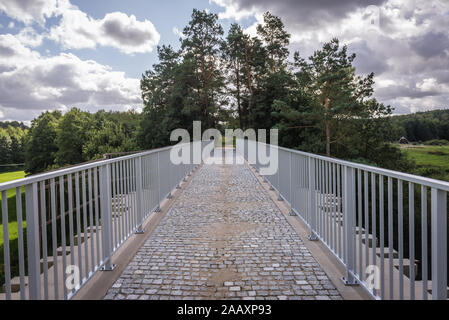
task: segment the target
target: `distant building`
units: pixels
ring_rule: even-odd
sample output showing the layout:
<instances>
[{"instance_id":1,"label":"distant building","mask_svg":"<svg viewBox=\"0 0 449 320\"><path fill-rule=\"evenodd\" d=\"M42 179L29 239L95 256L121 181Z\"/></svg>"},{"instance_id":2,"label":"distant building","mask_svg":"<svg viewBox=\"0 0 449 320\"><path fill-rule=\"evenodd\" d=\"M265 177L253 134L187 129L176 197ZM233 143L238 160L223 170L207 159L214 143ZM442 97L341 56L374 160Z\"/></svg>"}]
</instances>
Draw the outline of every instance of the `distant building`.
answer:
<instances>
[{"instance_id":1,"label":"distant building","mask_svg":"<svg viewBox=\"0 0 449 320\"><path fill-rule=\"evenodd\" d=\"M408 144L409 142L405 137L401 137L398 142L401 144Z\"/></svg>"}]
</instances>

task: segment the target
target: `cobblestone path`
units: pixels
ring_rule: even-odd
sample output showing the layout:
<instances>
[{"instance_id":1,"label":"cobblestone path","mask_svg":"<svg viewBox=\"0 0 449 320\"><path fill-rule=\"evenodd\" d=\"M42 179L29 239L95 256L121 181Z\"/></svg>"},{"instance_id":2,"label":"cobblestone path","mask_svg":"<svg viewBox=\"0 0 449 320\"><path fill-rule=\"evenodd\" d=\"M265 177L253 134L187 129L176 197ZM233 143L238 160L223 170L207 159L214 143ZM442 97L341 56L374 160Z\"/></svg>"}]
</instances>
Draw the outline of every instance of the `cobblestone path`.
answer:
<instances>
[{"instance_id":1,"label":"cobblestone path","mask_svg":"<svg viewBox=\"0 0 449 320\"><path fill-rule=\"evenodd\" d=\"M282 299L341 299L340 295L303 243L246 165L203 165L189 184L113 286L108 290L105 299Z\"/></svg>"}]
</instances>

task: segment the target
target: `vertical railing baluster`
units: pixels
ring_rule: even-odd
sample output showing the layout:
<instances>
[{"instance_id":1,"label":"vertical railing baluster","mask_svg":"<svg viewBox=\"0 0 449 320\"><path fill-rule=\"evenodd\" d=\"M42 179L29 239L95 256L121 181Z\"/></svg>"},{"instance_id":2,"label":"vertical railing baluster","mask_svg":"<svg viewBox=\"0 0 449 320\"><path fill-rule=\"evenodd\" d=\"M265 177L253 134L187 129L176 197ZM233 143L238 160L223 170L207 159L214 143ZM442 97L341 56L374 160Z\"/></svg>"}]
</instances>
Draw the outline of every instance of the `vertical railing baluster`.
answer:
<instances>
[{"instance_id":1,"label":"vertical railing baluster","mask_svg":"<svg viewBox=\"0 0 449 320\"><path fill-rule=\"evenodd\" d=\"M293 194L292 179L293 181L292 174L292 153L290 152L288 152L289 156L289 192L290 200L289 198L290 206L290 210L289 215L291 216L295 216L293 200L294 199Z\"/></svg>"},{"instance_id":2,"label":"vertical railing baluster","mask_svg":"<svg viewBox=\"0 0 449 320\"><path fill-rule=\"evenodd\" d=\"M373 266L377 266L377 257L376 253L378 244L377 241L378 240L377 235L377 226L376 219L377 221L376 199L376 175L375 173L371 173L371 191L372 213L372 238L373 243L372 250L372 264ZM377 296L377 290L374 286L373 291L373 295Z\"/></svg>"},{"instance_id":3,"label":"vertical railing baluster","mask_svg":"<svg viewBox=\"0 0 449 320\"><path fill-rule=\"evenodd\" d=\"M447 300L447 195L446 191L440 190L435 188L431 188L431 233L432 237L431 239L432 261L432 299L437 300Z\"/></svg>"},{"instance_id":4,"label":"vertical railing baluster","mask_svg":"<svg viewBox=\"0 0 449 320\"><path fill-rule=\"evenodd\" d=\"M82 278L83 270L82 257L81 236L81 208L80 193L79 178L79 174L78 170L75 174L75 201L76 211L77 233L77 243L78 261L77 266L78 264L80 278Z\"/></svg>"},{"instance_id":5,"label":"vertical railing baluster","mask_svg":"<svg viewBox=\"0 0 449 320\"><path fill-rule=\"evenodd\" d=\"M330 207L330 200L329 179L330 175L329 168L329 162L326 161L324 164L325 164L324 168L325 178L325 186L326 202L325 211L326 217L325 215L326 232L325 230L326 238L326 242L330 247L330 240L329 242L330 237L330 233L329 229L330 225L330 221L329 220L331 212Z\"/></svg>"},{"instance_id":6,"label":"vertical railing baluster","mask_svg":"<svg viewBox=\"0 0 449 320\"><path fill-rule=\"evenodd\" d=\"M393 181L391 177L388 177L388 235L389 257L389 291L390 295L389 296L391 300L394 298L394 280L393 273L394 269L393 264Z\"/></svg>"},{"instance_id":7,"label":"vertical railing baluster","mask_svg":"<svg viewBox=\"0 0 449 320\"><path fill-rule=\"evenodd\" d=\"M318 234L322 241L323 239L324 241L323 230L323 226L324 228L323 221L323 210L324 206L323 203L324 199L323 197L324 193L323 188L323 161L319 159L319 211L318 209L319 215L319 223L318 230L319 230Z\"/></svg>"},{"instance_id":8,"label":"vertical railing baluster","mask_svg":"<svg viewBox=\"0 0 449 320\"><path fill-rule=\"evenodd\" d=\"M89 220L90 242L90 250L91 262L90 260L91 269L89 270L89 274L94 271L95 267L95 263L94 261L95 257L94 253L94 236L93 229L94 225L93 220L93 199L92 192L93 194L92 185L92 169L89 168L88 171L88 199L87 197L89 204Z\"/></svg>"},{"instance_id":9,"label":"vertical railing baluster","mask_svg":"<svg viewBox=\"0 0 449 320\"><path fill-rule=\"evenodd\" d=\"M105 165L100 167L100 181L101 213L102 229L103 265L102 270L107 271L113 270L115 266L112 264L111 257L113 252L112 239L112 221L111 192L111 168L109 163Z\"/></svg>"},{"instance_id":10,"label":"vertical railing baluster","mask_svg":"<svg viewBox=\"0 0 449 320\"><path fill-rule=\"evenodd\" d=\"M40 182L40 202L41 220L41 224L42 232L41 230L42 241L43 269L43 273L44 277L43 281L44 291L44 299L48 301L48 264L47 241L47 232L46 225L47 227L46 212L45 186L45 180Z\"/></svg>"},{"instance_id":11,"label":"vertical railing baluster","mask_svg":"<svg viewBox=\"0 0 449 320\"><path fill-rule=\"evenodd\" d=\"M5 282L5 286L6 300L11 300L11 280L10 259L9 238L8 207L7 194L7 190L3 190L1 193L2 209L2 213L3 235L3 242L4 262Z\"/></svg>"},{"instance_id":12,"label":"vertical railing baluster","mask_svg":"<svg viewBox=\"0 0 449 320\"><path fill-rule=\"evenodd\" d=\"M20 288L20 299L24 301L26 297L25 290L25 268L24 247L23 224L22 196L22 187L16 187L16 202L17 218L18 240L18 246L19 266Z\"/></svg>"},{"instance_id":13,"label":"vertical railing baluster","mask_svg":"<svg viewBox=\"0 0 449 320\"><path fill-rule=\"evenodd\" d=\"M74 232L73 211L73 189L72 174L68 174L67 176L68 184L68 198L69 220L69 231L70 249L70 253L71 265L75 265L74 244ZM74 290L71 291L74 292Z\"/></svg>"},{"instance_id":14,"label":"vertical railing baluster","mask_svg":"<svg viewBox=\"0 0 449 320\"><path fill-rule=\"evenodd\" d=\"M410 286L410 299L413 300L415 299L415 239L414 235L415 231L415 215L414 206L415 208L414 199L414 184L409 181L409 252L410 268L409 272Z\"/></svg>"},{"instance_id":15,"label":"vertical railing baluster","mask_svg":"<svg viewBox=\"0 0 449 320\"><path fill-rule=\"evenodd\" d=\"M342 198L341 181L341 167L338 163L337 166L337 195L338 200L339 212L341 217L337 226L337 234L338 232L337 239L338 239L337 244L337 255L341 258L343 257L344 253L342 242L342 225L344 217L343 214L343 202Z\"/></svg>"},{"instance_id":16,"label":"vertical railing baluster","mask_svg":"<svg viewBox=\"0 0 449 320\"><path fill-rule=\"evenodd\" d=\"M355 270L355 251L356 249L355 240L355 182L354 169L345 165L343 171L343 197L344 205L343 209L344 225L345 258L346 272L346 276L342 279L346 285L354 285L358 283L354 276Z\"/></svg>"},{"instance_id":17,"label":"vertical railing baluster","mask_svg":"<svg viewBox=\"0 0 449 320\"><path fill-rule=\"evenodd\" d=\"M158 152L157 155L157 192L158 190L157 199L157 207L155 211L156 212L160 212L161 210L160 206L161 202L161 196L160 185L161 187L160 178L160 152ZM181 176L178 177L179 182L179 186L181 186ZM179 168L182 165L178 165Z\"/></svg>"},{"instance_id":18,"label":"vertical railing baluster","mask_svg":"<svg viewBox=\"0 0 449 320\"><path fill-rule=\"evenodd\" d=\"M134 223L132 212L131 194L130 189L130 176L131 178L130 171L130 161L126 159L126 169L125 173L126 179L126 192L127 208L129 224L129 229L128 236L129 238L130 234L134 232L134 226L133 221Z\"/></svg>"},{"instance_id":19,"label":"vertical railing baluster","mask_svg":"<svg viewBox=\"0 0 449 320\"><path fill-rule=\"evenodd\" d=\"M28 280L29 294L29 298L32 300L40 300L41 296L40 262L40 257L39 224L37 183L33 183L25 186L26 209L27 235Z\"/></svg>"},{"instance_id":20,"label":"vertical railing baluster","mask_svg":"<svg viewBox=\"0 0 449 320\"><path fill-rule=\"evenodd\" d=\"M340 210L340 208L338 204L337 185L336 184L336 174L337 164L334 163L332 164L333 168L333 207L334 211L333 228L333 248L334 252L337 252L337 223L340 223L341 219Z\"/></svg>"},{"instance_id":21,"label":"vertical railing baluster","mask_svg":"<svg viewBox=\"0 0 449 320\"><path fill-rule=\"evenodd\" d=\"M427 224L427 187L422 185L421 188L421 241L422 252L421 256L422 264L422 299L427 301L428 297L428 253L427 246L428 248L427 229L428 225Z\"/></svg>"},{"instance_id":22,"label":"vertical railing baluster","mask_svg":"<svg viewBox=\"0 0 449 320\"><path fill-rule=\"evenodd\" d=\"M316 208L316 204L315 177L316 170L315 167L315 159L308 157L309 169L309 203L310 225L310 229L309 240L313 241L317 241L316 230L317 212Z\"/></svg>"},{"instance_id":23,"label":"vertical railing baluster","mask_svg":"<svg viewBox=\"0 0 449 320\"><path fill-rule=\"evenodd\" d=\"M86 182L86 175L87 171L82 171L82 191L83 213L83 234L84 252L85 274L86 280L89 276L89 265L88 244L88 229L87 231L88 225L87 205L86 196L87 189Z\"/></svg>"},{"instance_id":24,"label":"vertical railing baluster","mask_svg":"<svg viewBox=\"0 0 449 320\"><path fill-rule=\"evenodd\" d=\"M55 178L50 179L51 205L52 232L52 244L54 264L53 266L54 276L54 299L59 299L59 287L58 282L59 284L58 270L57 247L57 223L56 200L56 195Z\"/></svg>"},{"instance_id":25,"label":"vertical railing baluster","mask_svg":"<svg viewBox=\"0 0 449 320\"><path fill-rule=\"evenodd\" d=\"M63 255L62 258L62 265L63 287L64 299L67 299L67 295L66 276L67 276L66 271L66 267L67 267L65 251L66 247L66 234L65 221L65 217L64 184L64 176L60 176L59 179L59 195L60 199L59 203L60 207L61 229L61 242Z\"/></svg>"},{"instance_id":26,"label":"vertical railing baluster","mask_svg":"<svg viewBox=\"0 0 449 320\"><path fill-rule=\"evenodd\" d=\"M380 280L380 298L384 300L385 294L385 284L384 280L385 276L384 263L385 254L384 245L384 234L385 230L384 219L384 177L381 175L379 175L379 217L380 239Z\"/></svg>"},{"instance_id":27,"label":"vertical railing baluster","mask_svg":"<svg viewBox=\"0 0 449 320\"><path fill-rule=\"evenodd\" d=\"M142 206L142 159L141 157L137 157L136 159L135 157L136 179L136 189L137 207L137 215L138 225L136 233L141 234L145 233L144 232L143 227L143 222L144 216Z\"/></svg>"},{"instance_id":28,"label":"vertical railing baluster","mask_svg":"<svg viewBox=\"0 0 449 320\"><path fill-rule=\"evenodd\" d=\"M364 278L363 263L363 246L362 239L363 237L362 228L362 180L361 169L357 169L357 173L358 203L358 247L359 251L358 252L359 274L360 279L362 282Z\"/></svg>"},{"instance_id":29,"label":"vertical railing baluster","mask_svg":"<svg viewBox=\"0 0 449 320\"><path fill-rule=\"evenodd\" d=\"M96 167L94 169L94 189L95 209L96 233L96 263L96 267L98 267L100 263L101 259L100 254L100 239L101 233L99 217L99 205L98 184L98 171Z\"/></svg>"},{"instance_id":30,"label":"vertical railing baluster","mask_svg":"<svg viewBox=\"0 0 449 320\"><path fill-rule=\"evenodd\" d=\"M368 172L364 170L364 218L365 240L365 268L366 268L370 265L369 260L369 237L370 233L369 228L369 201L368 180Z\"/></svg>"},{"instance_id":31,"label":"vertical railing baluster","mask_svg":"<svg viewBox=\"0 0 449 320\"><path fill-rule=\"evenodd\" d=\"M415 187L413 183L409 181L408 188L409 197L408 200L408 208L409 206L408 216L409 248L409 258L410 262L413 266L411 264L410 267L409 277L410 279L410 300L415 300L415 270L414 266L415 259ZM427 208L427 199L425 205ZM421 197L422 200L422 194Z\"/></svg>"},{"instance_id":32,"label":"vertical railing baluster","mask_svg":"<svg viewBox=\"0 0 449 320\"><path fill-rule=\"evenodd\" d=\"M399 300L403 300L404 290L404 281L403 276L404 278L403 265L403 181L399 179L397 180L398 192L398 247L399 269Z\"/></svg>"}]
</instances>

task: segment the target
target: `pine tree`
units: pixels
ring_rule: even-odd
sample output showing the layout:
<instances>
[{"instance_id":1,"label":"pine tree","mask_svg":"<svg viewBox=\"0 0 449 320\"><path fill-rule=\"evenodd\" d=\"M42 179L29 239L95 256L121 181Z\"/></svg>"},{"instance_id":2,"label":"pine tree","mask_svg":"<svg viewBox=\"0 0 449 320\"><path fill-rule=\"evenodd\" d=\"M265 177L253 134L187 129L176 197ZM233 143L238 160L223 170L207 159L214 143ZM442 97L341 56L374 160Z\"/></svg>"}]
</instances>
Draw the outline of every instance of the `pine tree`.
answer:
<instances>
[{"instance_id":1,"label":"pine tree","mask_svg":"<svg viewBox=\"0 0 449 320\"><path fill-rule=\"evenodd\" d=\"M194 9L190 21L183 31L185 37L182 43L182 49L185 54L185 59L189 59L194 62L196 67L195 74L199 83L198 88L200 99L198 102L201 110L201 120L204 122L206 127L210 128L214 126L219 105L216 101L222 93L223 83L222 73L219 67L219 62L220 50L222 43L223 28L218 22L218 15Z\"/></svg>"},{"instance_id":2,"label":"pine tree","mask_svg":"<svg viewBox=\"0 0 449 320\"><path fill-rule=\"evenodd\" d=\"M340 48L339 39L334 39L329 42L324 44L322 49L315 51L308 61L301 58L298 53L294 53L295 65L300 69L297 75L298 83L311 98L311 102L314 106L314 112L311 116L315 118L324 127L326 146L326 155L331 156L331 145L344 137L334 135L343 120L348 119L353 119L361 116L365 109L364 101L372 95L374 82L373 80L374 74L372 73L364 77L356 75L354 66L352 64L355 58L355 54L348 55L346 44Z\"/></svg>"}]
</instances>

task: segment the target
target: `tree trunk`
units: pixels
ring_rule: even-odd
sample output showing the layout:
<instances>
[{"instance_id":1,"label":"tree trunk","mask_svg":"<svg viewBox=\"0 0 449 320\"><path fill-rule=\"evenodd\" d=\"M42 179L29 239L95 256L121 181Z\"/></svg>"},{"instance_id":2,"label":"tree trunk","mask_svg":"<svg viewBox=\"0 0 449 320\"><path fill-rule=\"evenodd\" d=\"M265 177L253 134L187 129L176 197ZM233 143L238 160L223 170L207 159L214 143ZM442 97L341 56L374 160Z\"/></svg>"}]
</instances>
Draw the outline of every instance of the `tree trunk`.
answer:
<instances>
[{"instance_id":1,"label":"tree trunk","mask_svg":"<svg viewBox=\"0 0 449 320\"><path fill-rule=\"evenodd\" d=\"M331 155L331 137L330 126L329 111L329 101L326 90L324 93L324 97L325 117L325 124L326 144L326 154L329 158Z\"/></svg>"},{"instance_id":2,"label":"tree trunk","mask_svg":"<svg viewBox=\"0 0 449 320\"><path fill-rule=\"evenodd\" d=\"M327 120L325 121L326 139L326 154L329 158L331 156L331 152L330 147L331 144L330 139L330 125L329 120Z\"/></svg>"},{"instance_id":3,"label":"tree trunk","mask_svg":"<svg viewBox=\"0 0 449 320\"><path fill-rule=\"evenodd\" d=\"M237 96L237 103L239 116L239 120L240 128L243 128L243 116L241 107L240 90L240 81L239 68L236 67L236 78Z\"/></svg>"},{"instance_id":4,"label":"tree trunk","mask_svg":"<svg viewBox=\"0 0 449 320\"><path fill-rule=\"evenodd\" d=\"M252 84L251 73L249 62L249 55L247 46L245 44L245 64L247 75L248 86L248 90L250 94L248 102L248 108L247 113L251 112L251 111L253 96ZM246 119L245 128L249 126L248 119L248 114L245 114Z\"/></svg>"}]
</instances>

